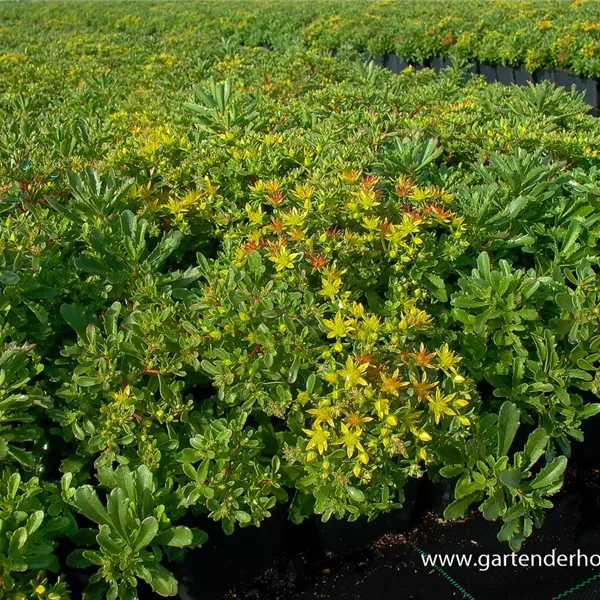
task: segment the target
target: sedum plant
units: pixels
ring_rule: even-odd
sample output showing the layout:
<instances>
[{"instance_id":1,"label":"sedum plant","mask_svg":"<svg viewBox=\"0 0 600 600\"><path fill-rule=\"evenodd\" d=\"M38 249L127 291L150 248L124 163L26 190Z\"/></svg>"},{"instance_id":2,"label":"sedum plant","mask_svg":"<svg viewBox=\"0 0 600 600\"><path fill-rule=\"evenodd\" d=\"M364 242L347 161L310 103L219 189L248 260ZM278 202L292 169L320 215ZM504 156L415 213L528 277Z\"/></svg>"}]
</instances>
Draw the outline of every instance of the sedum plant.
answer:
<instances>
[{"instance_id":1,"label":"sedum plant","mask_svg":"<svg viewBox=\"0 0 600 600\"><path fill-rule=\"evenodd\" d=\"M309 506L327 520L332 515L354 519L363 514L372 515L402 501L402 489L408 477L421 477L429 463L436 462L436 447L448 440L467 437L475 404L471 402L470 386L456 368L460 359L447 345L429 350L419 334L430 325L430 316L411 305L384 320L359 302L349 300L340 274L331 273L336 287L313 294L309 276L319 274L310 262L280 270L254 249L227 271L205 265L205 275L211 270L202 295L189 306L204 316L202 327L209 341L200 367L212 378L218 393L217 411L241 416L251 410L261 425L258 436L240 438L231 424L213 439L230 444L234 441L242 456L251 457L251 446L281 456L268 472L257 469L257 475L276 498L281 484L298 489L291 511L299 521ZM186 463L202 461L197 474L185 469L196 480L201 468L204 481L212 479L211 473L218 473L218 454L211 459L207 445L192 437L192 448L183 451L180 459ZM215 512L216 500L227 501L228 488L222 484L223 496L211 490L206 505ZM239 474L230 470L228 475L237 482ZM340 299L333 306L328 294Z\"/></svg>"}]
</instances>

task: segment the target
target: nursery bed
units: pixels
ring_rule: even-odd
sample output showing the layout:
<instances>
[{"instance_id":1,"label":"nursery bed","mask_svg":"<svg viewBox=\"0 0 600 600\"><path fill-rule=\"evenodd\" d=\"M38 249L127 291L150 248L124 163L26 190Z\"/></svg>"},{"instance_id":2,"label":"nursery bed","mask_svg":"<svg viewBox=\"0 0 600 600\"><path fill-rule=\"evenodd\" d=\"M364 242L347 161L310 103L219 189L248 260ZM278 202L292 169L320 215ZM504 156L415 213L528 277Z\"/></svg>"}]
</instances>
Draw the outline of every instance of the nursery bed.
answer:
<instances>
[{"instance_id":1,"label":"nursery bed","mask_svg":"<svg viewBox=\"0 0 600 600\"><path fill-rule=\"evenodd\" d=\"M425 570L419 552L521 550L563 544L565 549L594 546L597 447L581 443L584 422L600 412L600 260L600 123L578 95L548 83L536 86L491 85L458 69L404 69L398 76L359 58L404 49L307 37L262 35L281 24L263 12L237 14L235 24L223 17L225 4L190 4L169 14L160 4L19 4L0 9L8 54L1 56L0 231L0 598L11 600L135 600L179 595L180 600L344 598L489 598L498 585L547 600L594 589L596 572ZM442 51L432 48L411 58L421 60ZM206 18L195 18L198 7L209 7ZM570 461L571 450L591 456ZM471 516L477 509L494 524ZM531 71L551 66L534 60ZM565 471L571 479L559 497ZM545 511L551 521L538 532Z\"/></svg>"}]
</instances>

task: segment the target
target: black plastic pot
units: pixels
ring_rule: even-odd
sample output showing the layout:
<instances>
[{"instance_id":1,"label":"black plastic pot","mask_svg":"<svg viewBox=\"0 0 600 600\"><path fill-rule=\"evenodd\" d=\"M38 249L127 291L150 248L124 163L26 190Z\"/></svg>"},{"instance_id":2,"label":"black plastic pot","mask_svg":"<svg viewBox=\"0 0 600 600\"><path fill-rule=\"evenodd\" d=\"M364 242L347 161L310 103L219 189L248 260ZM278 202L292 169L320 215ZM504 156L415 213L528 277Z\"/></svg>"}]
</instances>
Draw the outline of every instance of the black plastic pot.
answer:
<instances>
[{"instance_id":1,"label":"black plastic pot","mask_svg":"<svg viewBox=\"0 0 600 600\"><path fill-rule=\"evenodd\" d=\"M209 541L201 548L188 551L184 563L168 565L179 581L179 600L219 600L230 590L247 586L276 564L297 565L293 568L301 570L302 556L309 555L312 562L328 559L333 556L343 556L355 551L361 551L386 533L405 533L414 524L423 480L410 479L405 488L405 502L403 508L381 515L370 523L365 517L353 522L331 519L323 524L320 516L314 515L296 526L287 519L287 505L277 506L271 518L262 523L260 527L237 528L232 536L227 536L222 532L220 524L202 518L190 519L186 524L203 528L209 535ZM302 577L302 572L297 572L294 577Z\"/></svg>"},{"instance_id":2,"label":"black plastic pot","mask_svg":"<svg viewBox=\"0 0 600 600\"><path fill-rule=\"evenodd\" d=\"M467 73L469 73L473 75L479 75L480 73L479 67L480 67L478 63L476 63L472 65L467 69Z\"/></svg>"},{"instance_id":3,"label":"black plastic pot","mask_svg":"<svg viewBox=\"0 0 600 600\"><path fill-rule=\"evenodd\" d=\"M480 64L479 67L479 73L484 76L488 83L495 83L497 80L497 75L496 66Z\"/></svg>"},{"instance_id":4,"label":"black plastic pot","mask_svg":"<svg viewBox=\"0 0 600 600\"><path fill-rule=\"evenodd\" d=\"M514 72L513 68L506 66L502 65L498 65L496 68L497 80L501 83L506 85L510 85L515 83Z\"/></svg>"},{"instance_id":5,"label":"black plastic pot","mask_svg":"<svg viewBox=\"0 0 600 600\"><path fill-rule=\"evenodd\" d=\"M457 478L451 479L443 479L438 482L433 482L427 478L423 481L417 501L417 509L415 515L415 520L419 519L426 513L433 513L442 517L446 508L454 499L454 490Z\"/></svg>"},{"instance_id":6,"label":"black plastic pot","mask_svg":"<svg viewBox=\"0 0 600 600\"><path fill-rule=\"evenodd\" d=\"M559 69L554 72L554 81L557 86L566 88L567 90L571 89L572 85L577 85L577 81L578 77L571 73L561 69Z\"/></svg>"},{"instance_id":7,"label":"black plastic pot","mask_svg":"<svg viewBox=\"0 0 600 600\"><path fill-rule=\"evenodd\" d=\"M550 70L541 69L534 72L533 74L533 78L536 83L541 83L542 81L546 81L555 82L555 76L554 71Z\"/></svg>"},{"instance_id":8,"label":"black plastic pot","mask_svg":"<svg viewBox=\"0 0 600 600\"><path fill-rule=\"evenodd\" d=\"M385 534L394 533L404 533L413 525L416 517L421 488L423 484L423 479L410 479L405 487L405 502L402 509L393 510L378 517L369 523L365 517L353 522L331 519L324 524L318 515L311 516L315 538L323 555L330 553L337 555L348 553L368 546Z\"/></svg>"},{"instance_id":9,"label":"black plastic pot","mask_svg":"<svg viewBox=\"0 0 600 600\"><path fill-rule=\"evenodd\" d=\"M273 509L271 518L267 519L258 527L237 528L231 537L224 534L220 524L204 518L187 518L185 524L201 528L209 534L209 539L201 548L189 550L183 562L168 565L179 580L179 600L215 600L221 598L233 587L247 585L269 569L282 553L285 530L288 525L286 505L278 505Z\"/></svg>"},{"instance_id":10,"label":"black plastic pot","mask_svg":"<svg viewBox=\"0 0 600 600\"><path fill-rule=\"evenodd\" d=\"M524 86L528 83L533 81L533 75L521 67L517 68L513 69L515 82L517 85Z\"/></svg>"},{"instance_id":11,"label":"black plastic pot","mask_svg":"<svg viewBox=\"0 0 600 600\"><path fill-rule=\"evenodd\" d=\"M594 78L584 78L566 70L558 69L554 73L554 81L557 86L560 86L570 90L574 84L579 92L584 92L584 101L596 110L600 105L600 95L598 89L599 81Z\"/></svg>"},{"instance_id":12,"label":"black plastic pot","mask_svg":"<svg viewBox=\"0 0 600 600\"><path fill-rule=\"evenodd\" d=\"M444 58L436 57L429 60L430 69L431 68L436 69L436 73L440 71L451 64L451 62Z\"/></svg>"},{"instance_id":13,"label":"black plastic pot","mask_svg":"<svg viewBox=\"0 0 600 600\"><path fill-rule=\"evenodd\" d=\"M410 66L409 62L394 54L388 55L388 60L386 64L386 68L387 68L394 73L399 74L405 69Z\"/></svg>"},{"instance_id":14,"label":"black plastic pot","mask_svg":"<svg viewBox=\"0 0 600 600\"><path fill-rule=\"evenodd\" d=\"M585 92L584 101L596 109L600 106L600 97L598 89L599 81L594 78L586 78L575 76L575 84L580 92Z\"/></svg>"},{"instance_id":15,"label":"black plastic pot","mask_svg":"<svg viewBox=\"0 0 600 600\"><path fill-rule=\"evenodd\" d=\"M388 56L386 55L371 55L370 58L375 64L376 65L380 67L385 68L387 64Z\"/></svg>"}]
</instances>

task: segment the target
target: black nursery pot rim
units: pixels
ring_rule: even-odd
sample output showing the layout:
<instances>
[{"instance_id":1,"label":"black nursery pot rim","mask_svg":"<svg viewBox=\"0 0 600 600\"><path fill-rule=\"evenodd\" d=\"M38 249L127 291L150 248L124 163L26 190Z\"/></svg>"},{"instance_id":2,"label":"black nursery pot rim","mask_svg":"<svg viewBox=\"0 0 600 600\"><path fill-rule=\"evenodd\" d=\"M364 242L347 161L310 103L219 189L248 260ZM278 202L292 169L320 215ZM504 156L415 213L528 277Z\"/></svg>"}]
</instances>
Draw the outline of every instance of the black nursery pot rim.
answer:
<instances>
[{"instance_id":1,"label":"black nursery pot rim","mask_svg":"<svg viewBox=\"0 0 600 600\"><path fill-rule=\"evenodd\" d=\"M577 85L581 90L586 92L585 101L592 109L592 114L596 117L600 104L600 81L598 77L580 75L571 70L560 67L537 69L532 72L528 70L522 65L515 65L487 62L474 61L469 72L482 75L488 79L488 83L500 83L504 85L514 85L523 86L530 82L535 83L546 80L551 81L560 86ZM404 62L416 69L427 68L436 68L440 70L449 64L450 58L445 55L439 55L418 61L412 58L407 58L395 53L388 53L384 55L375 55L369 54L370 58L379 62L382 67L397 73L396 69L390 68L390 60L392 59ZM572 83L559 80L563 76L572 78ZM512 69L512 76L508 71Z\"/></svg>"}]
</instances>

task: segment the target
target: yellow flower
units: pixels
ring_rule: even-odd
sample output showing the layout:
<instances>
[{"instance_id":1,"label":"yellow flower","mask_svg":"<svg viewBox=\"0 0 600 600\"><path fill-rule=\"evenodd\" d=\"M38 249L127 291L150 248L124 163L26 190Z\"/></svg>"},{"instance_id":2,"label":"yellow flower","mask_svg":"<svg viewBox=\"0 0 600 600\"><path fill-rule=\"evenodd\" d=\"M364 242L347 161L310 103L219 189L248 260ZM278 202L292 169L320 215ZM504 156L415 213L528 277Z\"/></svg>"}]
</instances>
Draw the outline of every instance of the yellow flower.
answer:
<instances>
[{"instance_id":1,"label":"yellow flower","mask_svg":"<svg viewBox=\"0 0 600 600\"><path fill-rule=\"evenodd\" d=\"M295 241L300 241L304 239L304 236L306 232L306 230L300 230L302 229L294 228L296 229L292 229L289 233L291 239Z\"/></svg>"},{"instance_id":2,"label":"yellow flower","mask_svg":"<svg viewBox=\"0 0 600 600\"><path fill-rule=\"evenodd\" d=\"M341 428L343 435L333 445L342 445L346 447L348 457L351 458L356 448L357 449L364 453L364 449L359 439L362 434L362 429L358 426L353 433L343 422Z\"/></svg>"},{"instance_id":3,"label":"yellow flower","mask_svg":"<svg viewBox=\"0 0 600 600\"><path fill-rule=\"evenodd\" d=\"M324 374L324 379L330 383L335 383L338 381L339 377L337 372L329 372Z\"/></svg>"},{"instance_id":4,"label":"yellow flower","mask_svg":"<svg viewBox=\"0 0 600 600\"><path fill-rule=\"evenodd\" d=\"M322 280L323 289L318 293L332 300L334 299L339 292L342 283L340 279L329 279L324 277Z\"/></svg>"},{"instance_id":5,"label":"yellow flower","mask_svg":"<svg viewBox=\"0 0 600 600\"><path fill-rule=\"evenodd\" d=\"M379 217L374 217L370 218L366 216L363 216L363 223L366 229L370 231L375 231L379 227L380 219Z\"/></svg>"},{"instance_id":6,"label":"yellow flower","mask_svg":"<svg viewBox=\"0 0 600 600\"><path fill-rule=\"evenodd\" d=\"M398 422L398 420L396 416L392 414L391 414L386 417L386 422L389 426L393 427L397 426Z\"/></svg>"},{"instance_id":7,"label":"yellow flower","mask_svg":"<svg viewBox=\"0 0 600 600\"><path fill-rule=\"evenodd\" d=\"M311 185L307 184L297 184L292 192L292 194L301 200L310 200L314 195L314 189Z\"/></svg>"},{"instance_id":8,"label":"yellow flower","mask_svg":"<svg viewBox=\"0 0 600 600\"><path fill-rule=\"evenodd\" d=\"M277 272L285 270L287 268L294 268L293 259L299 255L296 253L289 253L286 247L284 246L279 249L280 250L268 258L275 264Z\"/></svg>"},{"instance_id":9,"label":"yellow flower","mask_svg":"<svg viewBox=\"0 0 600 600\"><path fill-rule=\"evenodd\" d=\"M381 419L389 414L389 401L385 398L379 398L374 404L378 417Z\"/></svg>"},{"instance_id":10,"label":"yellow flower","mask_svg":"<svg viewBox=\"0 0 600 600\"><path fill-rule=\"evenodd\" d=\"M265 185L265 189L268 194L273 195L280 191L282 187L282 186L281 182L274 180L270 180L263 185Z\"/></svg>"},{"instance_id":11,"label":"yellow flower","mask_svg":"<svg viewBox=\"0 0 600 600\"><path fill-rule=\"evenodd\" d=\"M328 447L328 441L327 441L330 436L330 431L324 430L319 426L315 426L315 429L303 429L304 433L306 433L310 438L307 445L306 450L310 450L315 447L321 455Z\"/></svg>"},{"instance_id":12,"label":"yellow flower","mask_svg":"<svg viewBox=\"0 0 600 600\"><path fill-rule=\"evenodd\" d=\"M402 217L402 222L399 226L399 229L402 233L404 237L410 234L414 234L418 233L420 224L423 220L421 218L413 216L408 213L404 213Z\"/></svg>"},{"instance_id":13,"label":"yellow flower","mask_svg":"<svg viewBox=\"0 0 600 600\"><path fill-rule=\"evenodd\" d=\"M410 381L419 401L425 398L429 399L431 395L431 391L438 385L438 382L427 383L427 373L423 373L421 381L420 381L412 376L410 376Z\"/></svg>"},{"instance_id":14,"label":"yellow flower","mask_svg":"<svg viewBox=\"0 0 600 600\"><path fill-rule=\"evenodd\" d=\"M370 365L368 362L361 364L357 362L356 365L350 356L348 356L346 363L345 369L339 370L339 373L343 378L345 382L345 388L349 389L358 385L366 386L367 384L366 380L362 377Z\"/></svg>"},{"instance_id":15,"label":"yellow flower","mask_svg":"<svg viewBox=\"0 0 600 600\"><path fill-rule=\"evenodd\" d=\"M419 434L419 423L423 414L423 411L412 411L412 412L403 414L400 418L403 430L408 430L416 436L420 435Z\"/></svg>"},{"instance_id":16,"label":"yellow flower","mask_svg":"<svg viewBox=\"0 0 600 600\"><path fill-rule=\"evenodd\" d=\"M359 180L361 176L361 172L353 169L344 169L340 175L341 179L348 183L355 183Z\"/></svg>"},{"instance_id":17,"label":"yellow flower","mask_svg":"<svg viewBox=\"0 0 600 600\"><path fill-rule=\"evenodd\" d=\"M418 432L417 436L419 439L419 440L427 442L432 440L432 438L430 434L423 430L423 431Z\"/></svg>"},{"instance_id":18,"label":"yellow flower","mask_svg":"<svg viewBox=\"0 0 600 600\"><path fill-rule=\"evenodd\" d=\"M380 376L383 382L381 389L381 393L388 393L398 398L399 393L398 390L409 385L409 383L398 379L399 371L400 370L396 369L390 378L382 373Z\"/></svg>"},{"instance_id":19,"label":"yellow flower","mask_svg":"<svg viewBox=\"0 0 600 600\"><path fill-rule=\"evenodd\" d=\"M334 427L334 418L336 415L337 411L334 406L329 405L328 400L323 400L318 404L317 408L309 409L307 412L310 414L315 415L315 421L314 425L319 426L322 424L328 424L332 427Z\"/></svg>"},{"instance_id":20,"label":"yellow flower","mask_svg":"<svg viewBox=\"0 0 600 600\"><path fill-rule=\"evenodd\" d=\"M399 325L400 330L405 330L411 327L415 329L415 330L424 328L426 326L431 323L432 319L426 312L419 309L414 306L412 306L405 312L401 314L401 319Z\"/></svg>"},{"instance_id":21,"label":"yellow flower","mask_svg":"<svg viewBox=\"0 0 600 600\"><path fill-rule=\"evenodd\" d=\"M294 208L289 211L282 213L282 219L284 223L287 227L294 227L298 228L302 226L306 215L298 212L297 208Z\"/></svg>"},{"instance_id":22,"label":"yellow flower","mask_svg":"<svg viewBox=\"0 0 600 600\"><path fill-rule=\"evenodd\" d=\"M257 180L254 184L250 184L249 186L249 190L254 194L260 194L265 193L266 189L266 183L262 180Z\"/></svg>"},{"instance_id":23,"label":"yellow flower","mask_svg":"<svg viewBox=\"0 0 600 600\"><path fill-rule=\"evenodd\" d=\"M373 208L379 206L380 203L376 201L376 192L373 190L361 189L355 194L358 199L358 201L362 208L367 209Z\"/></svg>"},{"instance_id":24,"label":"yellow flower","mask_svg":"<svg viewBox=\"0 0 600 600\"><path fill-rule=\"evenodd\" d=\"M131 388L128 384L122 391L118 392L112 394L114 399L114 404L117 405L122 403L128 406L132 403L130 398L131 392Z\"/></svg>"},{"instance_id":25,"label":"yellow flower","mask_svg":"<svg viewBox=\"0 0 600 600\"><path fill-rule=\"evenodd\" d=\"M352 314L355 318L359 318L364 316L364 306L361 304L357 302L353 302L351 306L350 305L350 310Z\"/></svg>"},{"instance_id":26,"label":"yellow flower","mask_svg":"<svg viewBox=\"0 0 600 600\"><path fill-rule=\"evenodd\" d=\"M459 363L463 358L456 356L455 352L450 349L447 343L437 350L438 366L440 369L449 371L456 374L456 369L455 365Z\"/></svg>"},{"instance_id":27,"label":"yellow flower","mask_svg":"<svg viewBox=\"0 0 600 600\"><path fill-rule=\"evenodd\" d=\"M468 401L464 399L455 399L452 404L457 408L463 408L467 406L468 405Z\"/></svg>"},{"instance_id":28,"label":"yellow flower","mask_svg":"<svg viewBox=\"0 0 600 600\"><path fill-rule=\"evenodd\" d=\"M456 412L448 405L454 400L455 394L451 394L447 396L444 396L438 387L435 392L435 395L427 398L429 405L430 411L433 412L436 424L439 423L443 415L455 416Z\"/></svg>"},{"instance_id":29,"label":"yellow flower","mask_svg":"<svg viewBox=\"0 0 600 600\"><path fill-rule=\"evenodd\" d=\"M592 58L594 57L596 53L596 49L594 44L593 43L589 43L584 45L582 49L582 53L585 58Z\"/></svg>"},{"instance_id":30,"label":"yellow flower","mask_svg":"<svg viewBox=\"0 0 600 600\"><path fill-rule=\"evenodd\" d=\"M196 204L201 196L201 193L196 191L190 191L180 199L169 197L166 203L166 207L171 214L178 214L187 212L190 208Z\"/></svg>"},{"instance_id":31,"label":"yellow flower","mask_svg":"<svg viewBox=\"0 0 600 600\"><path fill-rule=\"evenodd\" d=\"M396 246L402 243L407 234L407 233L398 226L392 223L387 229L384 234L386 239L392 244Z\"/></svg>"},{"instance_id":32,"label":"yellow flower","mask_svg":"<svg viewBox=\"0 0 600 600\"><path fill-rule=\"evenodd\" d=\"M354 327L352 326L353 320L345 320L338 310L333 320L324 319L324 323L329 330L327 337L329 338L338 337L340 338L345 337L352 331L354 331Z\"/></svg>"},{"instance_id":33,"label":"yellow flower","mask_svg":"<svg viewBox=\"0 0 600 600\"><path fill-rule=\"evenodd\" d=\"M259 206L255 212L250 204L246 204L245 209L248 215L250 222L257 225L262 223L264 214L262 211L262 206Z\"/></svg>"},{"instance_id":34,"label":"yellow flower","mask_svg":"<svg viewBox=\"0 0 600 600\"><path fill-rule=\"evenodd\" d=\"M303 391L304 392L299 392L297 396L297 400L301 405L305 405L308 401L309 399L309 395L307 392Z\"/></svg>"},{"instance_id":35,"label":"yellow flower","mask_svg":"<svg viewBox=\"0 0 600 600\"><path fill-rule=\"evenodd\" d=\"M359 427L363 424L373 421L373 418L368 416L363 416L357 411L353 413L346 413L347 418L349 426L355 427Z\"/></svg>"},{"instance_id":36,"label":"yellow flower","mask_svg":"<svg viewBox=\"0 0 600 600\"><path fill-rule=\"evenodd\" d=\"M428 353L425 345L421 342L419 351L411 354L411 355L417 366L425 368L433 368L431 361L436 356L436 352Z\"/></svg>"},{"instance_id":37,"label":"yellow flower","mask_svg":"<svg viewBox=\"0 0 600 600\"><path fill-rule=\"evenodd\" d=\"M379 318L375 315L368 315L363 317L363 323L367 329L374 332L378 330L381 324Z\"/></svg>"}]
</instances>

